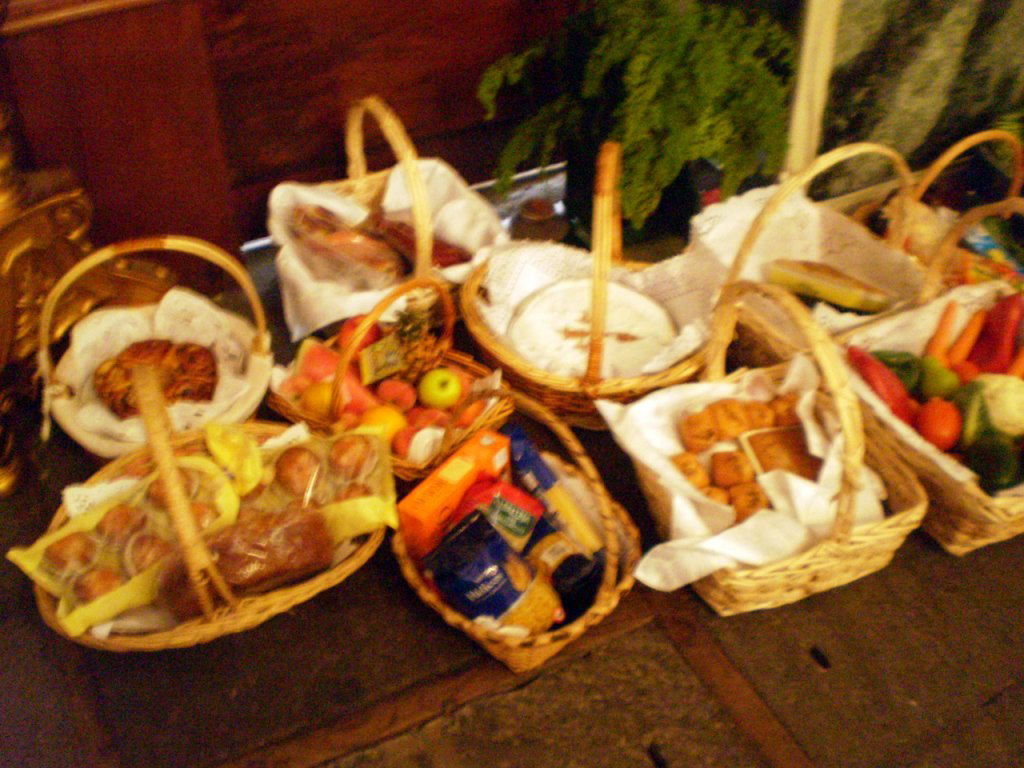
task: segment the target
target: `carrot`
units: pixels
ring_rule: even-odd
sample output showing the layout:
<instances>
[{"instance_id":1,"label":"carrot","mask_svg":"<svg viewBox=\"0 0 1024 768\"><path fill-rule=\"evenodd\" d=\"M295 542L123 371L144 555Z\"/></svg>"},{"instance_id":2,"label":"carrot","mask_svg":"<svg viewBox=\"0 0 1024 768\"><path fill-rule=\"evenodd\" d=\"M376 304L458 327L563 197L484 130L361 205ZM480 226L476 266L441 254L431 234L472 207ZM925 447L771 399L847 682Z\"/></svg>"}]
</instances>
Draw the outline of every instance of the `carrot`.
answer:
<instances>
[{"instance_id":1,"label":"carrot","mask_svg":"<svg viewBox=\"0 0 1024 768\"><path fill-rule=\"evenodd\" d=\"M978 310L971 317L954 342L947 351L947 359L950 366L958 364L967 359L982 329L987 314L987 310Z\"/></svg>"},{"instance_id":2,"label":"carrot","mask_svg":"<svg viewBox=\"0 0 1024 768\"><path fill-rule=\"evenodd\" d=\"M952 329L959 307L958 303L954 300L950 300L944 309L933 333L927 343L923 355L932 356L939 360L943 365L948 367L947 352L952 340Z\"/></svg>"},{"instance_id":3,"label":"carrot","mask_svg":"<svg viewBox=\"0 0 1024 768\"><path fill-rule=\"evenodd\" d=\"M1024 377L1024 346L1023 346L1017 350L1017 351L1009 366L1005 372L1006 375L1020 377Z\"/></svg>"}]
</instances>

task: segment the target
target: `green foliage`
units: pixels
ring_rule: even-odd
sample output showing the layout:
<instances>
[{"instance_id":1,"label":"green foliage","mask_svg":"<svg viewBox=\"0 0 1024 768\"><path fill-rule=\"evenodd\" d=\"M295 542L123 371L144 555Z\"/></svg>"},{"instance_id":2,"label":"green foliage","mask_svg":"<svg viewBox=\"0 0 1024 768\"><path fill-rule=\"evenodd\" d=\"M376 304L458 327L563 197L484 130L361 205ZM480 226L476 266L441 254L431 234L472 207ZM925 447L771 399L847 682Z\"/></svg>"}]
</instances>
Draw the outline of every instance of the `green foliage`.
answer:
<instances>
[{"instance_id":1,"label":"green foliage","mask_svg":"<svg viewBox=\"0 0 1024 768\"><path fill-rule=\"evenodd\" d=\"M499 93L510 90L531 105L532 113L517 127L500 155L497 172L499 188L507 188L516 169L528 163L547 163L555 151L575 141L594 148L608 138L623 144L622 205L624 216L638 228L657 207L662 192L690 162L704 157L724 166L723 192L731 193L742 179L759 169L772 174L781 165L786 142L786 111L794 45L789 35L773 21L724 6L678 0L592 0L571 16L557 33L495 62L483 73L477 93L490 118L496 114Z\"/></svg>"}]
</instances>

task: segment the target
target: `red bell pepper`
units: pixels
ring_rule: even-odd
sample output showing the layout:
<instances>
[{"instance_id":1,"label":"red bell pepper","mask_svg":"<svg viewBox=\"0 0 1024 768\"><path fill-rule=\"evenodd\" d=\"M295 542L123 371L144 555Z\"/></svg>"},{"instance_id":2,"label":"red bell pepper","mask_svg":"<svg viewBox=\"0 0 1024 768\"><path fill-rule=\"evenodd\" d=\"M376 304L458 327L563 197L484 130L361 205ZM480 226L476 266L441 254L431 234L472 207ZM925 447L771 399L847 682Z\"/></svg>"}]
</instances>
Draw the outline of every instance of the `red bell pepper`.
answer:
<instances>
[{"instance_id":1,"label":"red bell pepper","mask_svg":"<svg viewBox=\"0 0 1024 768\"><path fill-rule=\"evenodd\" d=\"M891 369L860 346L848 346L847 351L847 358L864 380L897 417L909 424L912 423L915 403L898 377Z\"/></svg>"},{"instance_id":2,"label":"red bell pepper","mask_svg":"<svg viewBox=\"0 0 1024 768\"><path fill-rule=\"evenodd\" d=\"M1016 338L1024 312L1024 295L1015 293L1000 300L987 314L980 334L972 347L968 360L976 365L981 372L990 373L1004 373L1008 368L1015 354Z\"/></svg>"}]
</instances>

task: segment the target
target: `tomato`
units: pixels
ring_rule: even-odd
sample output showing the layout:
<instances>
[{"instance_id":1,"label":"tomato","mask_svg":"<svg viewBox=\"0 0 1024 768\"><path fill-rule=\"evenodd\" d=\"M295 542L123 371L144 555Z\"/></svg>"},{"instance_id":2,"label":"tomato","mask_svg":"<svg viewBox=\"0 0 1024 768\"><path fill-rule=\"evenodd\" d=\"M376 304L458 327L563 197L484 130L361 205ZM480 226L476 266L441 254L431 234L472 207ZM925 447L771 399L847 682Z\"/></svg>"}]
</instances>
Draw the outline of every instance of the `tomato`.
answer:
<instances>
[{"instance_id":1,"label":"tomato","mask_svg":"<svg viewBox=\"0 0 1024 768\"><path fill-rule=\"evenodd\" d=\"M955 446L959 440L963 424L962 415L955 405L950 401L937 397L933 397L923 404L914 416L914 426L924 439L936 446L939 450L946 451Z\"/></svg>"}]
</instances>

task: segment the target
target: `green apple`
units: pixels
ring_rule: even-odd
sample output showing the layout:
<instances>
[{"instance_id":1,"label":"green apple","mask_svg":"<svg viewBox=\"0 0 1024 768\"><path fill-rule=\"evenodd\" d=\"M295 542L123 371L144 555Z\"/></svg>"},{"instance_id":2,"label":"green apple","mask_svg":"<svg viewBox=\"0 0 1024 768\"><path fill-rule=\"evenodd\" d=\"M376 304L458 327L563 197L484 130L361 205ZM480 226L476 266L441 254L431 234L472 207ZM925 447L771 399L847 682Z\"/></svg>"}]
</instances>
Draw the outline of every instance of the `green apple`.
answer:
<instances>
[{"instance_id":1,"label":"green apple","mask_svg":"<svg viewBox=\"0 0 1024 768\"><path fill-rule=\"evenodd\" d=\"M420 380L417 390L420 402L424 405L433 408L446 409L451 407L459 401L462 393L462 385L461 380L457 373L448 367L439 367L427 372Z\"/></svg>"}]
</instances>

